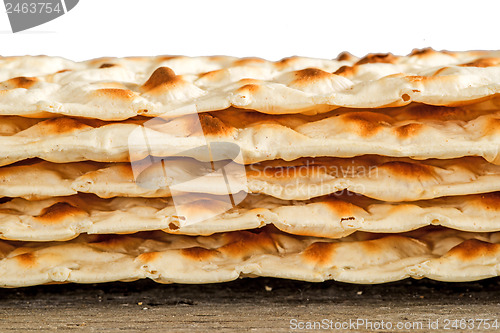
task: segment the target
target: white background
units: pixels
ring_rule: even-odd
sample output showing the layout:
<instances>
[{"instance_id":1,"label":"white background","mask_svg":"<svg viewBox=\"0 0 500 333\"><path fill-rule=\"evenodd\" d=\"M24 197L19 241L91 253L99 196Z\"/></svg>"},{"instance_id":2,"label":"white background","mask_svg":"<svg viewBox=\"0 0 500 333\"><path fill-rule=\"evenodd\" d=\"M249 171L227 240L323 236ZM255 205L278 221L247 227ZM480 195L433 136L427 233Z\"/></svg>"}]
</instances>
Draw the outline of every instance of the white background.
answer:
<instances>
[{"instance_id":1,"label":"white background","mask_svg":"<svg viewBox=\"0 0 500 333\"><path fill-rule=\"evenodd\" d=\"M342 51L346 50L358 56L371 52L392 52L396 54L407 54L414 48L431 47L440 50L500 49L500 1L493 0L459 1L438 0L396 1L322 1L308 0L300 1L262 0L181 1L159 0L80 0L79 4L65 15L45 24L20 33L12 34L4 6L0 2L0 55L7 56L13 55L40 54L63 56L75 60L106 56L155 55L160 54L258 56L274 60L293 55L333 58Z\"/></svg>"}]
</instances>

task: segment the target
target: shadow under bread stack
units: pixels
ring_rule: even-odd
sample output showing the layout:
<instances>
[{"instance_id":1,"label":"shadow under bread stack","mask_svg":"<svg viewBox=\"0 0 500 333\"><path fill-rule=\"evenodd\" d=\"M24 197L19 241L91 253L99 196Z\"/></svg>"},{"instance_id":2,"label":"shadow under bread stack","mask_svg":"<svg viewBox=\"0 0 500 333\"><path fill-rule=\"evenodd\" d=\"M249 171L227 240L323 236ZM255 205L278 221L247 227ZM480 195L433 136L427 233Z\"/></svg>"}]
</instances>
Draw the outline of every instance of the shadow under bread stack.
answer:
<instances>
[{"instance_id":1,"label":"shadow under bread stack","mask_svg":"<svg viewBox=\"0 0 500 333\"><path fill-rule=\"evenodd\" d=\"M17 287L51 283L129 281L147 278L163 283L209 283L229 281L242 277L266 276L309 281L334 280L355 283L381 283L408 278L429 278L444 281L471 281L500 275L500 51L440 52L425 48L404 56L373 54L360 58L345 53L332 60L293 57L274 62L256 58L169 56L95 59L79 63L56 57L0 57L0 287Z\"/></svg>"}]
</instances>

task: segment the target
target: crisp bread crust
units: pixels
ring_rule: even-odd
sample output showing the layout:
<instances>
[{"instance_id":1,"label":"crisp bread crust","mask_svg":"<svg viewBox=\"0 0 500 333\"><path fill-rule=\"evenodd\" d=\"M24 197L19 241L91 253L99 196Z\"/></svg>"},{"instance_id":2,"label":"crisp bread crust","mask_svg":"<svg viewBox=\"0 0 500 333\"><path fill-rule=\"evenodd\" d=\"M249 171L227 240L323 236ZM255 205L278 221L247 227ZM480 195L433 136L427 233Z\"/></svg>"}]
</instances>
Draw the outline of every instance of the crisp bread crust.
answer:
<instances>
[{"instance_id":1,"label":"crisp bread crust","mask_svg":"<svg viewBox=\"0 0 500 333\"><path fill-rule=\"evenodd\" d=\"M162 230L167 233L181 235L210 235L222 232L257 229L267 225L273 225L284 232L294 235L330 238L343 238L357 231L396 234L432 225L473 232L500 232L500 192L468 195L409 202L392 203L380 201L349 193L300 201L281 200L264 195L250 195L231 209L224 197L186 194L191 200L188 206L183 206L183 212L188 212L190 217L200 220L195 222L179 214L171 198L122 198L104 199L84 194L33 201L16 198L0 205L0 238L13 240L36 241L65 241L84 233L99 234L131 233L148 230ZM220 207L228 211L217 214Z\"/></svg>"},{"instance_id":2,"label":"crisp bread crust","mask_svg":"<svg viewBox=\"0 0 500 333\"><path fill-rule=\"evenodd\" d=\"M170 56L96 59L78 62L55 57L0 57L0 287L17 287L48 283L128 281L149 278L162 283L210 283L228 281L241 277L265 276L312 281L333 280L356 283L378 283L424 277L445 281L467 281L497 276L500 272L500 145L500 51L446 52L423 49L406 56L373 53L360 59L344 52L333 60L293 57L274 62L256 58ZM241 148L241 158L233 166L242 168L243 176L228 169L224 181L242 186L231 187L232 195L250 194L231 208L221 195L228 193L216 176L199 183L184 182L178 189L181 199L197 198L184 206L185 216L180 216L169 187L145 188L137 185L131 164L151 155L177 159L178 167L187 167L194 179L223 162L208 162L198 148L210 142L229 142ZM160 181L162 165L155 164L141 174L153 183ZM147 150L132 135L138 132L147 135ZM189 223L188 215L203 222Z\"/></svg>"},{"instance_id":3,"label":"crisp bread crust","mask_svg":"<svg viewBox=\"0 0 500 333\"><path fill-rule=\"evenodd\" d=\"M376 199L394 202L420 200L448 196L452 196L500 191L500 166L492 164L479 157L467 157L447 160L431 159L423 161L417 161L406 158L394 158L375 155L366 155L353 158L303 158L293 161L273 160L245 166L245 168L233 163L224 165L225 174L213 172L211 163L203 163L190 158L171 158L168 163L175 168L185 170L186 174L180 174L188 180L183 183L169 183L165 175L164 165L156 162L138 176L151 180L152 186L138 182L134 177L132 166L128 163L97 163L93 162L53 163L42 161L25 162L0 168L0 182L4 184L0 189L0 197L18 197L33 200L84 193L91 193L103 198L121 197L170 197L172 185L176 192L201 193L220 195L236 194L240 192L269 195L284 200L305 200L342 191L347 191ZM212 164L219 170L218 163ZM231 185L229 190L227 184Z\"/></svg>"},{"instance_id":4,"label":"crisp bread crust","mask_svg":"<svg viewBox=\"0 0 500 333\"><path fill-rule=\"evenodd\" d=\"M467 156L480 156L493 163L500 164L500 104L495 98L487 101L459 107L439 107L413 103L404 107L376 109L362 109L342 108L318 115L268 115L257 112L231 108L223 111L181 116L162 120L142 118L106 122L101 120L65 117L39 120L14 116L0 117L0 165L7 165L24 159L36 157L59 163L89 160L105 162L125 162L144 158L149 155L162 156L183 155L205 161L207 157L195 148L205 145L209 142L223 142L237 145L241 150L242 162L246 164L275 159L293 160L302 157L330 156L337 157L350 157L369 154L420 159L437 158L446 159ZM142 142L145 135L148 141L147 147Z\"/></svg>"},{"instance_id":5,"label":"crisp bread crust","mask_svg":"<svg viewBox=\"0 0 500 333\"><path fill-rule=\"evenodd\" d=\"M333 60L292 57L273 62L257 58L160 56L156 57L106 58L77 62L55 57L0 57L0 114L33 117L47 117L61 115L78 116L108 120L121 120L139 115L156 116L167 114L176 115L225 109L231 106L273 114L296 113L321 113L340 107L375 108L404 105L414 102L436 105L456 106L491 98L500 93L500 51L441 52L427 49L416 51L406 57L389 54L371 54L361 59L351 56L342 55Z\"/></svg>"},{"instance_id":6,"label":"crisp bread crust","mask_svg":"<svg viewBox=\"0 0 500 333\"><path fill-rule=\"evenodd\" d=\"M4 287L17 287L56 282L61 283L68 282L91 283L121 280L126 281L147 278L163 283L211 283L228 281L247 276L266 276L313 281L335 280L354 283L379 283L399 280L409 277L420 278L425 277L445 281L460 281L480 279L499 275L500 269L500 243L499 233L471 233L441 229L426 229L404 234L392 235L357 233L337 240L321 238L291 236L267 227L252 232L242 231L195 237L154 233L137 234L132 236L118 235L106 235L82 236L74 240L65 242L27 243L0 241L0 285Z\"/></svg>"}]
</instances>

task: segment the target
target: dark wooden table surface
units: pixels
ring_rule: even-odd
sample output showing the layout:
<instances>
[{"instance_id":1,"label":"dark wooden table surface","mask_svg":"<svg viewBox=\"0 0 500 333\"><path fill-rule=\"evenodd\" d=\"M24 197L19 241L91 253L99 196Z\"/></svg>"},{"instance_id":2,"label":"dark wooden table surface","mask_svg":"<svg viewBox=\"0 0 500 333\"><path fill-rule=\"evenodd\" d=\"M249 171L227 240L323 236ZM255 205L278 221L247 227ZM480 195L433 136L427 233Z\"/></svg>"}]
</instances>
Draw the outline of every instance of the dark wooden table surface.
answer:
<instances>
[{"instance_id":1,"label":"dark wooden table surface","mask_svg":"<svg viewBox=\"0 0 500 333\"><path fill-rule=\"evenodd\" d=\"M489 319L490 326L496 320L500 321L500 278L468 283L443 283L427 280L409 280L380 285L353 285L335 282L311 283L264 278L240 280L228 283L207 285L163 285L148 281L94 285L55 285L13 289L0 289L0 332L41 330L46 331L82 331L105 332L144 331L200 332L215 331L223 332L240 331L310 332L314 330L299 329L318 322L324 325L315 331L382 332L433 332L454 331L500 332L500 328L479 326L480 321L468 322L475 330L460 329L460 322L455 322L458 329L453 328L454 320ZM334 329L346 323L352 325L346 329ZM437 324L439 329L433 330L429 323ZM397 324L406 325L406 329L397 329ZM360 324L356 328L352 321ZM450 329L445 331L447 322Z\"/></svg>"}]
</instances>

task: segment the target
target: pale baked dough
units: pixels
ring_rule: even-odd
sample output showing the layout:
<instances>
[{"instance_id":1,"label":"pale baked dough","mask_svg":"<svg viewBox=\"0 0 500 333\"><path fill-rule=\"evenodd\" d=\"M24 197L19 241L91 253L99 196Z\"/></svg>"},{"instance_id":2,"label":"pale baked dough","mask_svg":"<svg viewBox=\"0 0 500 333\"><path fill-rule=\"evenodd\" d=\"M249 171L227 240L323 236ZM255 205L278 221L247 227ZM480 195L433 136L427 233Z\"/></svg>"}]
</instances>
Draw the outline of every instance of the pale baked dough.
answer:
<instances>
[{"instance_id":1,"label":"pale baked dough","mask_svg":"<svg viewBox=\"0 0 500 333\"><path fill-rule=\"evenodd\" d=\"M123 198L103 199L90 195L79 195L32 201L16 198L0 205L0 238L30 241L62 241L76 237L81 233L98 234L126 233L149 230L162 230L168 233L192 235L209 235L222 232L253 229L272 224L281 230L290 234L332 238L339 238L347 236L358 230L377 233L400 233L431 225L439 225L454 229L475 232L487 232L500 231L500 192L479 195L470 195L412 202L387 203L352 194L324 197L306 201L285 201L261 195L248 195L235 207L225 197L202 195L188 196L181 207L175 206L172 199Z\"/></svg>"},{"instance_id":2,"label":"pale baked dough","mask_svg":"<svg viewBox=\"0 0 500 333\"><path fill-rule=\"evenodd\" d=\"M301 159L289 162L280 160L268 161L243 167L235 163L203 163L187 158L170 159L166 164L157 163L139 173L136 179L129 163L104 163L82 162L59 164L41 161L31 164L0 167L0 196L34 199L72 195L78 193L92 193L104 198L120 196L129 197L171 197L173 187L175 195L186 193L205 193L219 195L235 194L241 192L265 194L285 200L304 200L346 190L380 200L395 201L404 201L428 199L439 197L500 191L500 166L491 164L479 157L470 157L455 159L418 161L369 155L349 159L333 158ZM221 172L218 164L222 165L225 174Z\"/></svg>"},{"instance_id":3,"label":"pale baked dough","mask_svg":"<svg viewBox=\"0 0 500 333\"><path fill-rule=\"evenodd\" d=\"M219 110L232 106L273 114L323 112L339 107L368 107L399 106L414 102L438 105L456 105L491 97L500 92L499 51L439 52L428 50L417 50L408 56L394 56L390 54L371 54L361 59L344 55L335 60L293 57L274 62L254 58L212 57L194 57L172 56L98 59L81 62L74 62L55 57L9 57L0 59L0 114L45 117L52 115L79 116L109 120L121 120L139 115L156 116L166 113L181 114Z\"/></svg>"},{"instance_id":4,"label":"pale baked dough","mask_svg":"<svg viewBox=\"0 0 500 333\"><path fill-rule=\"evenodd\" d=\"M242 231L197 237L154 233L142 233L130 236L118 235L81 236L74 240L65 242L31 243L0 241L0 287L18 287L57 282L97 283L120 280L125 281L147 278L163 283L212 283L228 281L247 276L265 276L310 281L334 280L355 283L379 283L400 280L408 277L421 278L425 277L443 281L469 281L498 276L500 272L500 233L469 233L452 230L419 230L408 234L390 235L359 233L340 239L291 236L266 227L252 232Z\"/></svg>"},{"instance_id":5,"label":"pale baked dough","mask_svg":"<svg viewBox=\"0 0 500 333\"><path fill-rule=\"evenodd\" d=\"M275 159L293 160L302 157L316 157L323 156L350 157L369 154L420 159L435 158L446 159L467 156L481 156L491 162L499 164L500 156L500 103L492 101L455 108L429 106L414 104L401 108L389 108L378 110L339 109L332 112L314 116L294 115L274 116L234 109L216 112L165 119L155 118L149 121L144 118L115 122L107 122L63 117L37 121L29 118L7 117L0 118L0 165L5 165L25 159L37 157L59 163L89 160L108 162L119 162L142 159L149 155L160 156L190 156L206 162L208 157L205 151L195 148L216 144L234 145L241 150L242 162L246 164ZM227 158L221 151L214 159Z\"/></svg>"}]
</instances>

